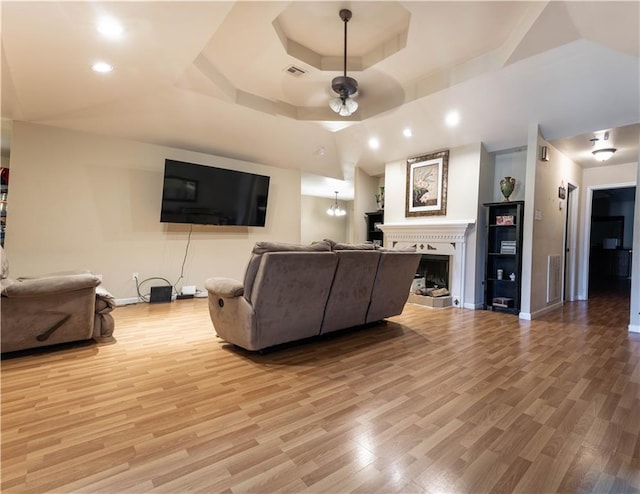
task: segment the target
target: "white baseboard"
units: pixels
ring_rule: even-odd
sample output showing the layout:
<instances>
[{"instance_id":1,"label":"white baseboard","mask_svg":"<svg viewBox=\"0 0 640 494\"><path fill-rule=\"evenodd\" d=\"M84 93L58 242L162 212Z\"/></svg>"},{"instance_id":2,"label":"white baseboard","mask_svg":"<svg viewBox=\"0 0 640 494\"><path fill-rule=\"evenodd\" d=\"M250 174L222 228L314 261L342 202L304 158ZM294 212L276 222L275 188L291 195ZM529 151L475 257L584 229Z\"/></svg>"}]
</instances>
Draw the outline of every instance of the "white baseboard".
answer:
<instances>
[{"instance_id":1,"label":"white baseboard","mask_svg":"<svg viewBox=\"0 0 640 494\"><path fill-rule=\"evenodd\" d=\"M634 333L640 333L640 325L634 325L630 324L628 327L628 331Z\"/></svg>"},{"instance_id":2,"label":"white baseboard","mask_svg":"<svg viewBox=\"0 0 640 494\"><path fill-rule=\"evenodd\" d=\"M554 310L562 307L564 302L560 301L553 304L536 311L530 314L530 320L535 319L545 314ZM520 317L524 320L526 318Z\"/></svg>"},{"instance_id":3,"label":"white baseboard","mask_svg":"<svg viewBox=\"0 0 640 494\"><path fill-rule=\"evenodd\" d=\"M147 301L143 301L138 297L131 297L129 298L124 298L116 299L116 306L122 306L134 304L139 303L148 303ZM204 298L208 297L208 292L204 291L200 291L202 292L197 292L194 296L194 298ZM171 298L171 301L176 301L177 297L174 293Z\"/></svg>"},{"instance_id":4,"label":"white baseboard","mask_svg":"<svg viewBox=\"0 0 640 494\"><path fill-rule=\"evenodd\" d=\"M463 308L471 310L478 310L483 309L484 305L485 304L480 303L480 304L469 303L465 303L463 307Z\"/></svg>"},{"instance_id":5,"label":"white baseboard","mask_svg":"<svg viewBox=\"0 0 640 494\"><path fill-rule=\"evenodd\" d=\"M533 314L529 313L520 312L518 317L520 318L518 319L528 320L532 320L532 315Z\"/></svg>"}]
</instances>

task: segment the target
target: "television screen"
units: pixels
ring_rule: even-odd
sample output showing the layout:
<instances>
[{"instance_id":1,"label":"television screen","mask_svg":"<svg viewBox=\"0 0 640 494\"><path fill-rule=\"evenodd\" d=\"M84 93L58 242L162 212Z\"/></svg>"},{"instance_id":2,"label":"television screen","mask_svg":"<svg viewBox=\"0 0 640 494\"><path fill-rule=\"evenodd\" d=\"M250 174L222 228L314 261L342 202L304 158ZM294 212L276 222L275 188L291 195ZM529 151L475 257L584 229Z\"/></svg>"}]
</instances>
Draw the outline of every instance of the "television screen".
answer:
<instances>
[{"instance_id":1,"label":"television screen","mask_svg":"<svg viewBox=\"0 0 640 494\"><path fill-rule=\"evenodd\" d=\"M166 159L165 163L161 215L161 222L219 225L252 226L265 226L265 221L270 177L261 175Z\"/></svg>"}]
</instances>

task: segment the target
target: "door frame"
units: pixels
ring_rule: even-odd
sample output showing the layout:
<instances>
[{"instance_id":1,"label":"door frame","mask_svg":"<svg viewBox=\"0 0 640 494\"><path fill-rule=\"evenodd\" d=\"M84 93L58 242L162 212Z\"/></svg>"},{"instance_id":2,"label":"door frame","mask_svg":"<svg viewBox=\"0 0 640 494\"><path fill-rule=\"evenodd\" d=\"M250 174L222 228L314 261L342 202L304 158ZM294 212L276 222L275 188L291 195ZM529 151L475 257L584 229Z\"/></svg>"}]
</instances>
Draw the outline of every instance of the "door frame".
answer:
<instances>
[{"instance_id":1,"label":"door frame","mask_svg":"<svg viewBox=\"0 0 640 494\"><path fill-rule=\"evenodd\" d=\"M579 198L578 187L571 183L567 183L567 192L564 243L564 253L563 260L564 264L563 281L563 301L573 301L577 299L577 270L578 224Z\"/></svg>"},{"instance_id":2,"label":"door frame","mask_svg":"<svg viewBox=\"0 0 640 494\"><path fill-rule=\"evenodd\" d=\"M638 193L638 184L635 182L621 182L623 183L591 185L587 187L587 192L585 208L585 213L583 221L582 252L580 263L580 270L581 274L580 283L577 300L588 300L589 290L589 266L590 256L591 224L593 193L597 190L622 188L631 187L636 187L636 196Z\"/></svg>"}]
</instances>

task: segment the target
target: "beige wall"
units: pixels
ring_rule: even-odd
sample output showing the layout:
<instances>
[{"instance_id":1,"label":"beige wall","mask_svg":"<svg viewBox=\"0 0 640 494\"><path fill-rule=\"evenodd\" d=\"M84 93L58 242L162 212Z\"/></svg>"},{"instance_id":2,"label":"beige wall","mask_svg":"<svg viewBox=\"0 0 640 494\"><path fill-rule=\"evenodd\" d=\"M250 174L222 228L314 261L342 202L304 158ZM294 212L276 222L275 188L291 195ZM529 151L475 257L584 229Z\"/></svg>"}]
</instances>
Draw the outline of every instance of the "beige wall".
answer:
<instances>
[{"instance_id":1,"label":"beige wall","mask_svg":"<svg viewBox=\"0 0 640 494\"><path fill-rule=\"evenodd\" d=\"M356 167L354 177L354 196L352 225L350 242L355 243L361 243L366 242L367 235L366 212L377 211L377 206L375 196L379 191L379 178L372 177L360 169ZM386 205L385 207L385 223L387 221Z\"/></svg>"},{"instance_id":2,"label":"beige wall","mask_svg":"<svg viewBox=\"0 0 640 494\"><path fill-rule=\"evenodd\" d=\"M487 226L487 210L483 205L484 203L497 201L494 196L496 171L495 173L496 154L487 152L484 146L481 147L479 170L479 184L478 189L479 199L477 207L476 238L475 264L476 268L475 293L475 308L482 308L484 304L484 280L486 264L487 234L486 236Z\"/></svg>"},{"instance_id":3,"label":"beige wall","mask_svg":"<svg viewBox=\"0 0 640 494\"><path fill-rule=\"evenodd\" d=\"M566 201L561 201L558 196L558 188L562 185L566 188L568 183L574 184L580 191L582 169L552 146L541 136L536 126L532 129L531 144L528 149L527 167L533 167L533 181L528 181L527 189L531 189L532 196L527 197L525 208L531 221L531 245L530 256L522 263L530 263L530 282L527 290L523 289L523 309L521 318L534 318L562 304L562 294L559 298L548 300L547 296L548 284L548 256L560 255L564 259L564 247L566 216ZM542 161L538 159L540 146L548 146L549 161Z\"/></svg>"},{"instance_id":4,"label":"beige wall","mask_svg":"<svg viewBox=\"0 0 640 494\"><path fill-rule=\"evenodd\" d=\"M325 212L335 201L331 199L311 196L303 195L301 199L301 242L305 244L324 239L331 239L337 242L347 242L348 227L353 215L353 203L350 201L338 201L339 206L346 210L347 214L341 217L330 216Z\"/></svg>"},{"instance_id":5,"label":"beige wall","mask_svg":"<svg viewBox=\"0 0 640 494\"><path fill-rule=\"evenodd\" d=\"M509 200L514 201L524 200L526 187L526 163L527 147L495 153L494 178L493 177L492 202L499 202L504 200L504 196L501 192L500 187L500 180L505 177L510 176L517 180Z\"/></svg>"},{"instance_id":6,"label":"beige wall","mask_svg":"<svg viewBox=\"0 0 640 494\"><path fill-rule=\"evenodd\" d=\"M158 276L174 282L178 279L187 243L189 225L164 224L159 222L164 159L168 158L267 175L271 176L266 228L194 226L182 284L203 288L205 279L212 276L224 276L241 279L253 244L262 240L300 242L300 172L192 152L25 123L15 122L12 135L10 213L7 220L6 248L13 276L72 269L86 268L103 276L103 284L119 299L136 297L135 285L131 278L132 272L138 272L141 279Z\"/></svg>"}]
</instances>

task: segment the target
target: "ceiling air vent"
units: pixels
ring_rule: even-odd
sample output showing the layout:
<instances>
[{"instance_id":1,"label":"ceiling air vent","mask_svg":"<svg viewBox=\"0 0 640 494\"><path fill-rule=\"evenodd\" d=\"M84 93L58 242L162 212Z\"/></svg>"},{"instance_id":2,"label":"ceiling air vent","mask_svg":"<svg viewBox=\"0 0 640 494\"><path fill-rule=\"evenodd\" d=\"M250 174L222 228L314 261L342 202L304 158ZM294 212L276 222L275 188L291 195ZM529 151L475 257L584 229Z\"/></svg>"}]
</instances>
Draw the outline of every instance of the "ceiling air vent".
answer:
<instances>
[{"instance_id":1,"label":"ceiling air vent","mask_svg":"<svg viewBox=\"0 0 640 494\"><path fill-rule=\"evenodd\" d=\"M290 74L295 77L299 77L306 73L306 71L296 66L292 65L289 65L285 70Z\"/></svg>"}]
</instances>

